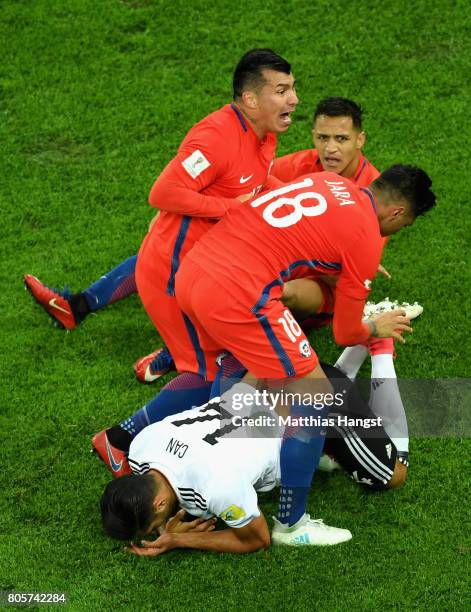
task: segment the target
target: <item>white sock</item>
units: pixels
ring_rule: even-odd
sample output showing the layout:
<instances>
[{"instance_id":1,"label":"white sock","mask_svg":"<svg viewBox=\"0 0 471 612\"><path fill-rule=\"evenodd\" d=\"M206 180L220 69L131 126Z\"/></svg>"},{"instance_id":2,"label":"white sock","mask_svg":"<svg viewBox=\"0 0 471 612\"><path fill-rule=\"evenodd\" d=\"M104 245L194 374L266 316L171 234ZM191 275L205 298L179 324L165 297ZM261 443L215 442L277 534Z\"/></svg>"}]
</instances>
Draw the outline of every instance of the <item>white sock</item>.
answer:
<instances>
[{"instance_id":1,"label":"white sock","mask_svg":"<svg viewBox=\"0 0 471 612\"><path fill-rule=\"evenodd\" d=\"M397 381L393 358L392 354L379 354L371 357L372 364L371 385L370 399L369 404L372 411L378 416L382 418L382 423L384 428L399 452L407 452L409 443L407 420Z\"/></svg>"},{"instance_id":2,"label":"white sock","mask_svg":"<svg viewBox=\"0 0 471 612\"><path fill-rule=\"evenodd\" d=\"M356 346L347 347L342 353L335 364L335 367L339 369L351 380L355 379L364 361L368 354L368 349L362 345L354 345Z\"/></svg>"}]
</instances>

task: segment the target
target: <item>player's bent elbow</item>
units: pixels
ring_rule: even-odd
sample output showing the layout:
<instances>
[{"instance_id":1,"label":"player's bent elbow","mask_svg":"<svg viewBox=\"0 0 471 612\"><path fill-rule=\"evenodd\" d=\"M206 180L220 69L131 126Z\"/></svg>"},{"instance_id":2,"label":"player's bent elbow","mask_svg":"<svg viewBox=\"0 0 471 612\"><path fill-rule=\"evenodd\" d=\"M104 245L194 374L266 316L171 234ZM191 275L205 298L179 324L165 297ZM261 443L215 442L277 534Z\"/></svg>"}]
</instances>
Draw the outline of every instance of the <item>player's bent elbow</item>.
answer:
<instances>
[{"instance_id":1,"label":"player's bent elbow","mask_svg":"<svg viewBox=\"0 0 471 612\"><path fill-rule=\"evenodd\" d=\"M405 484L407 476L407 472L408 470L406 466L400 462L401 461L396 460L395 468L392 476L386 486L387 489L396 489L401 487Z\"/></svg>"},{"instance_id":2,"label":"player's bent elbow","mask_svg":"<svg viewBox=\"0 0 471 612\"><path fill-rule=\"evenodd\" d=\"M243 554L256 552L260 550L265 550L269 548L271 543L271 539L269 533L267 536L263 535L255 534L251 537L238 542L236 548L231 552L237 552Z\"/></svg>"},{"instance_id":3,"label":"player's bent elbow","mask_svg":"<svg viewBox=\"0 0 471 612\"><path fill-rule=\"evenodd\" d=\"M268 533L263 535L260 539L260 545L258 549L256 550L262 550L260 549L266 550L270 547L271 543L271 538L270 533Z\"/></svg>"},{"instance_id":4,"label":"player's bent elbow","mask_svg":"<svg viewBox=\"0 0 471 612\"><path fill-rule=\"evenodd\" d=\"M247 548L246 552L256 552L260 550L266 550L270 547L271 539L270 535L266 536L262 536L255 538L247 543Z\"/></svg>"},{"instance_id":5,"label":"player's bent elbow","mask_svg":"<svg viewBox=\"0 0 471 612\"><path fill-rule=\"evenodd\" d=\"M170 200L173 193L171 185L168 184L168 181L160 176L155 182L150 192L148 199L149 204L153 207L159 209L163 208L163 203L168 204L166 203Z\"/></svg>"},{"instance_id":6,"label":"player's bent elbow","mask_svg":"<svg viewBox=\"0 0 471 612\"><path fill-rule=\"evenodd\" d=\"M152 188L148 198L148 203L154 208L160 209L159 203L159 197L158 190L154 188Z\"/></svg>"},{"instance_id":7,"label":"player's bent elbow","mask_svg":"<svg viewBox=\"0 0 471 612\"><path fill-rule=\"evenodd\" d=\"M248 552L255 552L261 550L265 550L269 548L271 544L271 538L270 533L268 529L261 529L249 539L248 538L247 544L249 549Z\"/></svg>"},{"instance_id":8,"label":"player's bent elbow","mask_svg":"<svg viewBox=\"0 0 471 612\"><path fill-rule=\"evenodd\" d=\"M247 532L238 534L241 538L243 542L244 552L255 552L259 550L265 550L270 547L271 541L270 532L266 523L265 519L262 514L261 516L255 519L250 525L246 527Z\"/></svg>"}]
</instances>

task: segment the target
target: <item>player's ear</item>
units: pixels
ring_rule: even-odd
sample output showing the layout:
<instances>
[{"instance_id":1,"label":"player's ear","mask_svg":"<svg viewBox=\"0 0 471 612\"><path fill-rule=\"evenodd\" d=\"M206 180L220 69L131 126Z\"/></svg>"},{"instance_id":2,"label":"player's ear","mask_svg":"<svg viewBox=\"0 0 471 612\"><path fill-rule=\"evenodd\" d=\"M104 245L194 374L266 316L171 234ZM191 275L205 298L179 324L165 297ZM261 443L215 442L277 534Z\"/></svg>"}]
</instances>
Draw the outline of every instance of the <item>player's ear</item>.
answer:
<instances>
[{"instance_id":1,"label":"player's ear","mask_svg":"<svg viewBox=\"0 0 471 612\"><path fill-rule=\"evenodd\" d=\"M396 206L395 208L394 206L393 217L396 218L405 214L405 207L403 206Z\"/></svg>"},{"instance_id":2,"label":"player's ear","mask_svg":"<svg viewBox=\"0 0 471 612\"><path fill-rule=\"evenodd\" d=\"M252 91L246 91L242 93L242 98L244 105L251 109L256 109L258 105L258 99L256 93Z\"/></svg>"},{"instance_id":3,"label":"player's ear","mask_svg":"<svg viewBox=\"0 0 471 612\"><path fill-rule=\"evenodd\" d=\"M364 131L362 131L358 134L356 146L358 150L359 149L362 149L363 145L364 146L366 138L366 135Z\"/></svg>"},{"instance_id":4,"label":"player's ear","mask_svg":"<svg viewBox=\"0 0 471 612\"><path fill-rule=\"evenodd\" d=\"M168 501L163 495L159 494L157 494L154 499L153 503L153 507L156 512L162 511L165 507L167 505Z\"/></svg>"}]
</instances>

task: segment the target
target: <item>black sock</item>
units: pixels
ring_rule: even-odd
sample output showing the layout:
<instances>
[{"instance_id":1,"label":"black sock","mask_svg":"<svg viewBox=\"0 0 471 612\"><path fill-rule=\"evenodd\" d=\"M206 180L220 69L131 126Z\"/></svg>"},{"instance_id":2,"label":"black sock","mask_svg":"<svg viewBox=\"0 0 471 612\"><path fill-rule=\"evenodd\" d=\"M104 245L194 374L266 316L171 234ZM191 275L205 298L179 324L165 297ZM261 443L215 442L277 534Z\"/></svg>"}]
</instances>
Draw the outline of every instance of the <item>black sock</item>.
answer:
<instances>
[{"instance_id":1,"label":"black sock","mask_svg":"<svg viewBox=\"0 0 471 612\"><path fill-rule=\"evenodd\" d=\"M71 294L68 300L76 321L78 323L82 321L91 311L85 296L83 293Z\"/></svg>"},{"instance_id":2,"label":"black sock","mask_svg":"<svg viewBox=\"0 0 471 612\"><path fill-rule=\"evenodd\" d=\"M128 452L132 439L131 434L123 429L119 426L115 426L106 430L106 434L109 441L111 445L124 452Z\"/></svg>"}]
</instances>

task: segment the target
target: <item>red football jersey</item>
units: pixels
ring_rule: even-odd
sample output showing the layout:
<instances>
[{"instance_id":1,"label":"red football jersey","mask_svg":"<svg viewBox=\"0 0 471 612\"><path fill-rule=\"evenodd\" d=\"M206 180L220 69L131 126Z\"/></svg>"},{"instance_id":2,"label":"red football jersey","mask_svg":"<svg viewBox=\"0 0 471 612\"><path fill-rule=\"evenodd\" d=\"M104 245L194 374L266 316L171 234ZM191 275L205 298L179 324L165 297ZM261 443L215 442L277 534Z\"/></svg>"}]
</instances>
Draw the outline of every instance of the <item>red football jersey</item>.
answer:
<instances>
[{"instance_id":1,"label":"red football jersey","mask_svg":"<svg viewBox=\"0 0 471 612\"><path fill-rule=\"evenodd\" d=\"M207 273L219 281L234 299L255 311L272 299L281 297L283 283L291 279L300 268L310 275L313 270L339 277L336 289L340 311L352 300L363 302L366 298L380 261L382 242L372 194L368 190L359 188L350 181L332 173L323 172L302 177L298 181L256 197L245 206L232 209L219 224L204 236L188 255L189 259L199 264ZM345 313L336 311L335 316L345 321ZM356 332L364 334L359 327L361 320L360 315Z\"/></svg>"},{"instance_id":2,"label":"red football jersey","mask_svg":"<svg viewBox=\"0 0 471 612\"><path fill-rule=\"evenodd\" d=\"M184 139L175 158L168 164L156 181L149 196L149 203L162 211L159 218L153 225L146 239L146 258L155 258L171 275L175 273L180 261L197 240L220 218L225 215L228 209L240 204L234 199L238 196L259 191L267 179L275 155L276 145L276 135L269 132L261 142L235 105L230 104L206 117L192 128ZM169 278L170 288L173 282Z\"/></svg>"},{"instance_id":3,"label":"red football jersey","mask_svg":"<svg viewBox=\"0 0 471 612\"><path fill-rule=\"evenodd\" d=\"M318 153L317 149L308 149L299 151L276 159L273 167L272 174L283 182L288 183L301 176L315 172L320 172L324 171ZM356 170L353 175L349 180L361 187L367 187L379 176L380 172L361 154Z\"/></svg>"}]
</instances>

